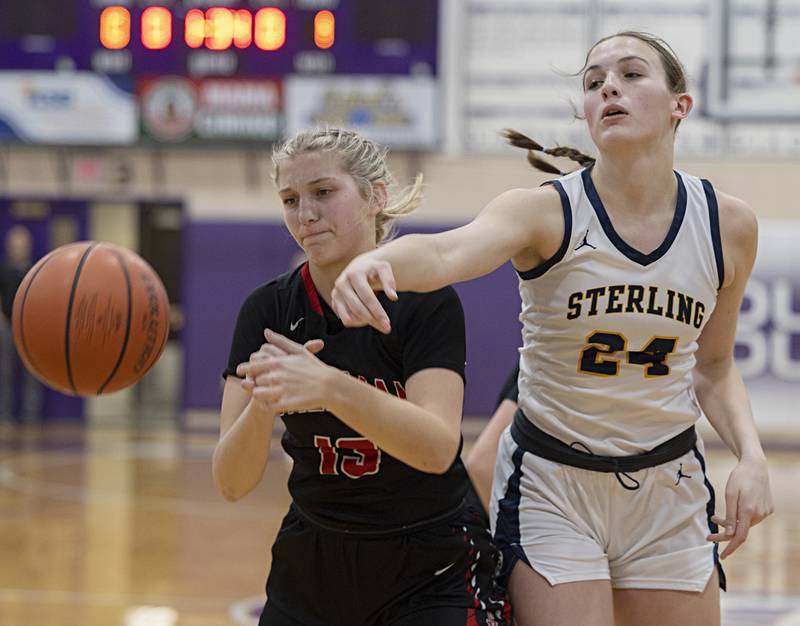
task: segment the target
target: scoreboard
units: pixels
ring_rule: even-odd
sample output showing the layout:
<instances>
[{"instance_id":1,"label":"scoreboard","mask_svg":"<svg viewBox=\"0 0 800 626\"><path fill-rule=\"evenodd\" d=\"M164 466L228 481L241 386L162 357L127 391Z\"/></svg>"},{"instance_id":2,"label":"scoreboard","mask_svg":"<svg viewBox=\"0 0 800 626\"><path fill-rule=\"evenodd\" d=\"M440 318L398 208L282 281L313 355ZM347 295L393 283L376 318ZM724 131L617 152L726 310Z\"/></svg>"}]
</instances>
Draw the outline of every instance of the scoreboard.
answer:
<instances>
[{"instance_id":1,"label":"scoreboard","mask_svg":"<svg viewBox=\"0 0 800 626\"><path fill-rule=\"evenodd\" d=\"M197 142L267 142L312 124L348 125L389 146L427 149L436 146L439 0L0 0L0 141L72 145L131 144L143 141L176 143Z\"/></svg>"},{"instance_id":2,"label":"scoreboard","mask_svg":"<svg viewBox=\"0 0 800 626\"><path fill-rule=\"evenodd\" d=\"M258 75L281 76L294 73L436 75L437 57L438 0L196 0L163 0L159 2L124 0L0 0L0 70L86 69L111 76L142 75L173 75L206 76Z\"/></svg>"}]
</instances>

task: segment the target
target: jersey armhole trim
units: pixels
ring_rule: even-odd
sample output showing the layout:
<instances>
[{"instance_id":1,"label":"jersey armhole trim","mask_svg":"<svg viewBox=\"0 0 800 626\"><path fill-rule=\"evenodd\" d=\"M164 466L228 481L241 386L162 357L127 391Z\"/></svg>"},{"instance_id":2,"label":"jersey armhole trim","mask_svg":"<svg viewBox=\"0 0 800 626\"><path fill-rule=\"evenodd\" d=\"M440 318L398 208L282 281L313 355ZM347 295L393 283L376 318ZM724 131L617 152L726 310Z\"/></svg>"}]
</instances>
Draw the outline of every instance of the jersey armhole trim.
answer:
<instances>
[{"instance_id":1,"label":"jersey armhole trim","mask_svg":"<svg viewBox=\"0 0 800 626\"><path fill-rule=\"evenodd\" d=\"M718 289L721 289L724 283L724 262L722 245L721 240L718 205L716 195L712 185L707 179L701 179L706 198L708 207L710 224L710 232L714 254L716 262L719 282Z\"/></svg>"},{"instance_id":2,"label":"jersey armhole trim","mask_svg":"<svg viewBox=\"0 0 800 626\"><path fill-rule=\"evenodd\" d=\"M562 243L559 249L553 256L532 269L525 271L516 270L519 276L524 280L529 280L537 278L544 274L557 263L563 259L567 251L572 232L572 213L570 201L562 185L558 180L545 182L544 185L551 185L558 191L561 201L564 219L564 234Z\"/></svg>"}]
</instances>

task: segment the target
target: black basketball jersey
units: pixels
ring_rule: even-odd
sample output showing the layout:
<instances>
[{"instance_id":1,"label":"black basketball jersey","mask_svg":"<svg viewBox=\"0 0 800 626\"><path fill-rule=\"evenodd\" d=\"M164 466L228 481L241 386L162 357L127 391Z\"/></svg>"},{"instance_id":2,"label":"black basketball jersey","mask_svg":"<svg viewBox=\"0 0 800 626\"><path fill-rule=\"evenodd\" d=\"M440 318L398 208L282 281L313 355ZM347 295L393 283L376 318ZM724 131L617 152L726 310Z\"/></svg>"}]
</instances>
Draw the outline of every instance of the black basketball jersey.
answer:
<instances>
[{"instance_id":1,"label":"black basketball jersey","mask_svg":"<svg viewBox=\"0 0 800 626\"><path fill-rule=\"evenodd\" d=\"M404 398L406 382L414 373L429 368L447 368L464 377L465 357L465 330L462 306L455 291L450 287L429 293L403 292L395 303L380 293L379 298L391 321L392 331L387 336L370 327L346 329L315 288L306 264L261 286L245 300L238 317L225 376L234 375L237 365L246 361L265 341L263 330L269 328L299 343L320 337L326 343L317 358L387 393ZM458 509L465 494L468 479L459 454L450 469L443 476L421 472L393 458L323 408L281 415L286 428L281 444L294 461L288 488L296 504L306 513L330 525L354 531L404 527Z\"/></svg>"}]
</instances>

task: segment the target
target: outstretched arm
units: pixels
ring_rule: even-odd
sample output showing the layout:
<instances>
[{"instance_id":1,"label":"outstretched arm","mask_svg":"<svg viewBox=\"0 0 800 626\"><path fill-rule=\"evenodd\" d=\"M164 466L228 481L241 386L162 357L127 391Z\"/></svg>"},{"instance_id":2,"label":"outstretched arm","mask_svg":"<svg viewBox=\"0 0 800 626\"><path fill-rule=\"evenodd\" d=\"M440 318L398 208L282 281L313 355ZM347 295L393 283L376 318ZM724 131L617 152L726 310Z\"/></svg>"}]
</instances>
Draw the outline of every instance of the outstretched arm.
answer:
<instances>
[{"instance_id":1,"label":"outstretched arm","mask_svg":"<svg viewBox=\"0 0 800 626\"><path fill-rule=\"evenodd\" d=\"M760 522L773 511L766 460L755 425L745 387L733 356L737 320L746 284L754 263L757 244L757 224L752 210L740 200L719 193L720 221L725 255L726 283L720 291L715 309L699 339L694 373L695 387L699 402L711 424L724 442L740 460L728 479L725 494L725 517L715 515L712 520L724 527L721 532L710 535L709 541L731 541L720 556L725 558L735 551L746 539L750 527Z\"/></svg>"},{"instance_id":2,"label":"outstretched arm","mask_svg":"<svg viewBox=\"0 0 800 626\"><path fill-rule=\"evenodd\" d=\"M392 299L397 299L397 291L425 292L486 275L510 259L521 270L531 269L554 254L563 240L564 223L560 197L554 188L548 186L530 190L511 190L501 195L488 204L473 221L462 227L431 235L407 235L356 258L345 269L336 281L332 297L334 310L346 326L370 325L385 333L390 331L389 320L375 296L375 290L383 290Z\"/></svg>"}]
</instances>

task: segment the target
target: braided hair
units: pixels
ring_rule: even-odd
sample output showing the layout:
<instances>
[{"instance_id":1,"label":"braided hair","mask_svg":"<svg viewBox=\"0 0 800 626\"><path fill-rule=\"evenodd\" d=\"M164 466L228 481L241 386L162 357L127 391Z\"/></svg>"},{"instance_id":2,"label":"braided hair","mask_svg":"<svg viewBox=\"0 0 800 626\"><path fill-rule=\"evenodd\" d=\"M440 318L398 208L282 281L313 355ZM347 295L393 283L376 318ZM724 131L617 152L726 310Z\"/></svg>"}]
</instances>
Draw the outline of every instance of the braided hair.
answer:
<instances>
[{"instance_id":1,"label":"braided hair","mask_svg":"<svg viewBox=\"0 0 800 626\"><path fill-rule=\"evenodd\" d=\"M550 162L534 154L538 152L556 157L563 157L574 161L585 167L594 163L596 159L583 153L574 148L563 146L559 146L551 148L545 148L529 137L513 129L504 129L501 134L513 146L527 150L527 160L533 167L542 171L562 176L568 173L561 170Z\"/></svg>"}]
</instances>

